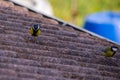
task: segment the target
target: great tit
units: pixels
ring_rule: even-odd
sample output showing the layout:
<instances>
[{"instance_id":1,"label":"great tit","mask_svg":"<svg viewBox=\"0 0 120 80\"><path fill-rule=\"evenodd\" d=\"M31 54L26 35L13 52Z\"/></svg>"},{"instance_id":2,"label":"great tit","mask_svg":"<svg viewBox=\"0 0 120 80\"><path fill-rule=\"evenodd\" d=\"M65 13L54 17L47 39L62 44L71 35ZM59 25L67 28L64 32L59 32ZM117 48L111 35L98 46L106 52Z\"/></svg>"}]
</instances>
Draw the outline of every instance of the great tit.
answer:
<instances>
[{"instance_id":1,"label":"great tit","mask_svg":"<svg viewBox=\"0 0 120 80\"><path fill-rule=\"evenodd\" d=\"M35 37L40 35L41 33L40 26L38 24L34 24L30 29L30 33L33 37L34 35Z\"/></svg>"},{"instance_id":2,"label":"great tit","mask_svg":"<svg viewBox=\"0 0 120 80\"><path fill-rule=\"evenodd\" d=\"M118 47L114 46L110 46L112 47L109 47L104 50L103 49L102 55L106 57L113 57L117 51L118 49Z\"/></svg>"}]
</instances>

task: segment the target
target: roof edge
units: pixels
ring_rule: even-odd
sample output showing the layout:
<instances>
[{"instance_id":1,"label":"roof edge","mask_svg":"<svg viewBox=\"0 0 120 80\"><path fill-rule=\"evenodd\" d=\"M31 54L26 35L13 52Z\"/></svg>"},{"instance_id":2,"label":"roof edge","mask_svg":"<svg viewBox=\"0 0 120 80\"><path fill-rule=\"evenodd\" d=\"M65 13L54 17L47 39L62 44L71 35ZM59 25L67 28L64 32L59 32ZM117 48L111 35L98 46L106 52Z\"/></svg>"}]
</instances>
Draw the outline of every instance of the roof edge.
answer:
<instances>
[{"instance_id":1,"label":"roof edge","mask_svg":"<svg viewBox=\"0 0 120 80\"><path fill-rule=\"evenodd\" d=\"M93 36L95 36L102 39L106 40L113 43L117 45L120 45L120 44L114 41L108 39L104 37L94 33L85 29L81 28L80 27L73 24L72 24L60 19L53 16L47 15L48 14L38 12L29 7L26 6L16 2L17 1L7 0L5 1L9 1L13 3L22 7L24 7L28 9L30 11L41 14L42 15L47 18L55 20L59 23L64 26L69 26L77 30L85 32Z\"/></svg>"}]
</instances>

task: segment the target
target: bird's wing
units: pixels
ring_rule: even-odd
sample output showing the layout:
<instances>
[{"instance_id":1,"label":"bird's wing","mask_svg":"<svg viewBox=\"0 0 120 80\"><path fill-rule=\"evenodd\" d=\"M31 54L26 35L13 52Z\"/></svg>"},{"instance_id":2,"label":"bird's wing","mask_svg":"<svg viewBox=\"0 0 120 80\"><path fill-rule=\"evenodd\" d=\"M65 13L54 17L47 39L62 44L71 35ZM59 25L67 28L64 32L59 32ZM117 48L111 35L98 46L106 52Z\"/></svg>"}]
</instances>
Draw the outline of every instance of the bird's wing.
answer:
<instances>
[{"instance_id":1,"label":"bird's wing","mask_svg":"<svg viewBox=\"0 0 120 80\"><path fill-rule=\"evenodd\" d=\"M37 36L40 35L41 31L39 29L36 34Z\"/></svg>"},{"instance_id":2,"label":"bird's wing","mask_svg":"<svg viewBox=\"0 0 120 80\"><path fill-rule=\"evenodd\" d=\"M31 36L33 34L33 30L31 26L30 31Z\"/></svg>"},{"instance_id":3,"label":"bird's wing","mask_svg":"<svg viewBox=\"0 0 120 80\"><path fill-rule=\"evenodd\" d=\"M103 56L108 57L112 57L113 56L113 52L112 51L108 51L105 53L104 51L102 54Z\"/></svg>"}]
</instances>

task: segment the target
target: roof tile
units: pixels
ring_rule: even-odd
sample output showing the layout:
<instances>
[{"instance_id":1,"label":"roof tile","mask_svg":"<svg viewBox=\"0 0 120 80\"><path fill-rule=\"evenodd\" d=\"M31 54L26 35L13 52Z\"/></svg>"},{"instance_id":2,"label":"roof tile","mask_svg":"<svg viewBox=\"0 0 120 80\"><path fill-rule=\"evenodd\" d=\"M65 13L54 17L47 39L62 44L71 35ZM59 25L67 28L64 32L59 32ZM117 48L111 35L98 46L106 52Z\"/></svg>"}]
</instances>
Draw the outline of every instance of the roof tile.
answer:
<instances>
[{"instance_id":1,"label":"roof tile","mask_svg":"<svg viewBox=\"0 0 120 80\"><path fill-rule=\"evenodd\" d=\"M120 53L120 50L118 50L117 54L112 58L107 59L102 56L101 55L101 51L107 47L113 45L120 47L119 45L113 43L106 40L102 39L80 30L77 30L69 26L63 26L56 21L45 17L40 14L32 12L23 7L18 6L13 4L12 2L6 1L1 0L0 3L0 35L1 39L0 40L0 80L119 80L120 78L120 61L119 57ZM40 24L41 34L41 35L36 38L31 36L29 33L29 29L34 23Z\"/></svg>"}]
</instances>

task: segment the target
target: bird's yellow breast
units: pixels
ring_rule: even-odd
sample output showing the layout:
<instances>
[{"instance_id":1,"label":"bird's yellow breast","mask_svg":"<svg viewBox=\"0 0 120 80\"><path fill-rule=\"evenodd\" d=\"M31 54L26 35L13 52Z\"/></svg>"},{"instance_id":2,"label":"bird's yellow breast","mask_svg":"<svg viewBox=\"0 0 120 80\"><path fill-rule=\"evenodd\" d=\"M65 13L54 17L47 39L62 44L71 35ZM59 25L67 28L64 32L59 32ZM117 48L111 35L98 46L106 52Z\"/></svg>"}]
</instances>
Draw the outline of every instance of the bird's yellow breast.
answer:
<instances>
[{"instance_id":1,"label":"bird's yellow breast","mask_svg":"<svg viewBox=\"0 0 120 80\"><path fill-rule=\"evenodd\" d=\"M30 29L30 33L32 36L36 36L40 35L41 32L39 28L37 31L33 30L32 26Z\"/></svg>"}]
</instances>

